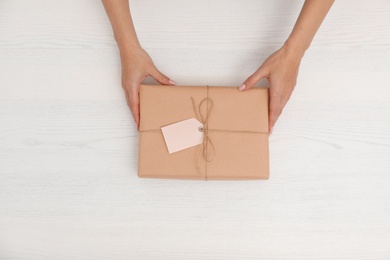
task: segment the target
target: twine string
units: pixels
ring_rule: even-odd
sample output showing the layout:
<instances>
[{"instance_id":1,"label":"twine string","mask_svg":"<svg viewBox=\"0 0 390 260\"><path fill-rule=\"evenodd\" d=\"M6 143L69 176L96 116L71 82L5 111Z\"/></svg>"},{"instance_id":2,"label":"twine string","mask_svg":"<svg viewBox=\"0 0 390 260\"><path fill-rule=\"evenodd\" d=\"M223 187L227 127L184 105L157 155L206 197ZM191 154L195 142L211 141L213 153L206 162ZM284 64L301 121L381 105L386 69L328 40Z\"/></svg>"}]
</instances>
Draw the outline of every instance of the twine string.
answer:
<instances>
[{"instance_id":1,"label":"twine string","mask_svg":"<svg viewBox=\"0 0 390 260\"><path fill-rule=\"evenodd\" d=\"M213 161L215 154L215 149L214 145L209 137L208 132L208 122L214 103L209 97L208 90L209 90L209 86L207 84L207 94L205 98L201 100L200 104L199 102L198 111L196 108L195 102L193 97L191 95L191 99L195 115L198 119L203 125L204 126L199 129L199 131L203 132L203 138L201 152L205 161L206 161L204 174L205 176L206 181L207 179L207 163ZM208 143L211 145L212 149L212 157L208 159ZM200 165L199 154L198 155L198 170L202 173ZM202 106L204 106L204 102L206 105L206 114L204 115L202 111L203 111Z\"/></svg>"},{"instance_id":2,"label":"twine string","mask_svg":"<svg viewBox=\"0 0 390 260\"><path fill-rule=\"evenodd\" d=\"M199 121L203 124L203 128L199 129L199 130L203 132L202 153L204 158L207 162L211 162L214 158L215 154L215 149L214 145L209 137L208 133L209 133L208 125L208 121L213 105L213 101L209 98L207 97L202 100L199 105L199 116L196 109L196 107L195 102L193 97L191 97L192 102L196 117L197 117ZM210 102L211 106L208 109L206 113L206 118L202 113L201 108L204 103L205 102ZM207 152L207 147L208 143L211 145L212 149L212 157L208 159Z\"/></svg>"}]
</instances>

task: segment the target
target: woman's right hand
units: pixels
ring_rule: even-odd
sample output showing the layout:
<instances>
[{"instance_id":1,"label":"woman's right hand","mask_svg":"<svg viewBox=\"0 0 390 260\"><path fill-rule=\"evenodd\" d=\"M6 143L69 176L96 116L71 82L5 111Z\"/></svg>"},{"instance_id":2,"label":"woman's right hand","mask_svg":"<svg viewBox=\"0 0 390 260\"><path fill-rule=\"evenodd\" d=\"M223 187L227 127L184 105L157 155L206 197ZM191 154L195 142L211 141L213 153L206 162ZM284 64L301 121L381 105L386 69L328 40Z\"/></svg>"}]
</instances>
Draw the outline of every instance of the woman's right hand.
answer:
<instances>
[{"instance_id":1,"label":"woman's right hand","mask_svg":"<svg viewBox=\"0 0 390 260\"><path fill-rule=\"evenodd\" d=\"M127 106L128 105L132 113L135 122L137 126L137 130L139 130L140 114L140 109L139 90L141 82L148 76L152 77L161 84L166 85L175 85L176 83L158 70L155 66L150 56L141 46L137 48L133 48L131 52L125 54L121 53L122 73L122 87L124 90L127 102Z\"/></svg>"}]
</instances>

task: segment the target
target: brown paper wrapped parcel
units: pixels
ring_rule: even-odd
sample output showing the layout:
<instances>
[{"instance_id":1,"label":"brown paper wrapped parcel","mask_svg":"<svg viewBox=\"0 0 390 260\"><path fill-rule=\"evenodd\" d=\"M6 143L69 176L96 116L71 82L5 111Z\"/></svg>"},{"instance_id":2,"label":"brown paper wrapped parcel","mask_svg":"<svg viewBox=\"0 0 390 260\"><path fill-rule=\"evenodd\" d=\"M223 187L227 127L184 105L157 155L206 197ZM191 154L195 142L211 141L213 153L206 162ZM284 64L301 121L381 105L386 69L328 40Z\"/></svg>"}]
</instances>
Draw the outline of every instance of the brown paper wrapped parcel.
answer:
<instances>
[{"instance_id":1,"label":"brown paper wrapped parcel","mask_svg":"<svg viewBox=\"0 0 390 260\"><path fill-rule=\"evenodd\" d=\"M141 84L139 93L140 97L139 153L138 164L138 176L144 178L159 178L205 180L236 180L269 179L268 109L268 88L256 87L246 91L239 91L237 87L223 86L184 86L151 85ZM202 126L193 128L186 132L197 133L201 135L201 143L169 154L166 138L162 131L162 127L180 125L179 122L193 118ZM178 132L177 139L185 133ZM175 133L172 138L176 139Z\"/></svg>"}]
</instances>

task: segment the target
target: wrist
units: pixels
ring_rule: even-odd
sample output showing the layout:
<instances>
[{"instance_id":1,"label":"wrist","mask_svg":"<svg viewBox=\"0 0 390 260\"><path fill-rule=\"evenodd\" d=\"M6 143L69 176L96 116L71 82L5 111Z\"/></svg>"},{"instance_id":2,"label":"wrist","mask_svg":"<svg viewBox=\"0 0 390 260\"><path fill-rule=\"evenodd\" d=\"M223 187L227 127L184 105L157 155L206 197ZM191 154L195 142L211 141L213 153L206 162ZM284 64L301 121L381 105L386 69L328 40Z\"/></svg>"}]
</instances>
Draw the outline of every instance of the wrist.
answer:
<instances>
[{"instance_id":1,"label":"wrist","mask_svg":"<svg viewBox=\"0 0 390 260\"><path fill-rule=\"evenodd\" d=\"M304 41L300 40L301 39L296 39L290 36L285 42L282 47L290 57L297 59L302 59L305 53L309 46L309 44L305 44Z\"/></svg>"},{"instance_id":2,"label":"wrist","mask_svg":"<svg viewBox=\"0 0 390 260\"><path fill-rule=\"evenodd\" d=\"M124 56L128 56L132 54L136 51L142 48L141 47L141 46L136 35L134 31L132 33L131 30L129 34L129 32L121 33L114 32L114 37L120 52L121 57Z\"/></svg>"},{"instance_id":3,"label":"wrist","mask_svg":"<svg viewBox=\"0 0 390 260\"><path fill-rule=\"evenodd\" d=\"M120 56L122 60L125 60L133 56L134 56L134 54L138 52L142 49L141 45L137 42L129 42L131 43L126 43L118 44L119 52L120 52Z\"/></svg>"}]
</instances>

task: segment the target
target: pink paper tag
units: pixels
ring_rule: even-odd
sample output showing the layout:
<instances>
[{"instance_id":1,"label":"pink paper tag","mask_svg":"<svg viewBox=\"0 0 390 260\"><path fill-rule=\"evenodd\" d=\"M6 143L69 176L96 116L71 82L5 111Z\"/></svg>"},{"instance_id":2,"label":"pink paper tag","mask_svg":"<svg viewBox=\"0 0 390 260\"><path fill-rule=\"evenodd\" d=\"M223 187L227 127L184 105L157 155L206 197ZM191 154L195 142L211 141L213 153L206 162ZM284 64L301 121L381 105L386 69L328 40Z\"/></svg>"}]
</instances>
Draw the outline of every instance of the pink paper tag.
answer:
<instances>
[{"instance_id":1,"label":"pink paper tag","mask_svg":"<svg viewBox=\"0 0 390 260\"><path fill-rule=\"evenodd\" d=\"M169 154L191 147L201 144L203 141L203 132L201 128L203 128L203 124L198 121L198 120L194 118L184 120L162 127L161 128L168 150Z\"/></svg>"}]
</instances>

